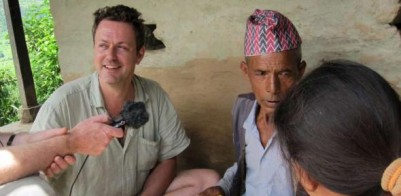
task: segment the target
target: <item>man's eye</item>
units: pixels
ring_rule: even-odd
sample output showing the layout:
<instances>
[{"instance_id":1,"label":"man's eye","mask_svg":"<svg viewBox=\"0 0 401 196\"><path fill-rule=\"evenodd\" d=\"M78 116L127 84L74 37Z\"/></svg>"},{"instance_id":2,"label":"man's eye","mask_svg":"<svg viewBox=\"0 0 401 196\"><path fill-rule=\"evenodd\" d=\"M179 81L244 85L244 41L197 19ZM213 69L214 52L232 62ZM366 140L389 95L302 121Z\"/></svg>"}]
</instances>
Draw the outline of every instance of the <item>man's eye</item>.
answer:
<instances>
[{"instance_id":1,"label":"man's eye","mask_svg":"<svg viewBox=\"0 0 401 196\"><path fill-rule=\"evenodd\" d=\"M290 72L281 72L280 75L285 76L289 76L290 74Z\"/></svg>"},{"instance_id":2,"label":"man's eye","mask_svg":"<svg viewBox=\"0 0 401 196\"><path fill-rule=\"evenodd\" d=\"M105 49L106 47L107 49L107 45L105 44L99 44L99 48Z\"/></svg>"},{"instance_id":3,"label":"man's eye","mask_svg":"<svg viewBox=\"0 0 401 196\"><path fill-rule=\"evenodd\" d=\"M127 50L127 47L123 46L118 46L119 49Z\"/></svg>"},{"instance_id":4,"label":"man's eye","mask_svg":"<svg viewBox=\"0 0 401 196\"><path fill-rule=\"evenodd\" d=\"M262 76L266 75L267 72L265 71L258 71L254 73L258 76Z\"/></svg>"}]
</instances>

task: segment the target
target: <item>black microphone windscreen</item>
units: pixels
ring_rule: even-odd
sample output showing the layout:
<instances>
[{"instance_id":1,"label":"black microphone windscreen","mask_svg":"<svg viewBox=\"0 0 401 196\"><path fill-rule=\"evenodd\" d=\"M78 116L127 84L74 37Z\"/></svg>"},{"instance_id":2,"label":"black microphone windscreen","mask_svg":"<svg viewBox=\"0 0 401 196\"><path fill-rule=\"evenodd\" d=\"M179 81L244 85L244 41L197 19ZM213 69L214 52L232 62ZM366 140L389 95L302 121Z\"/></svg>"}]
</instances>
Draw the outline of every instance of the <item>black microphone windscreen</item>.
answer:
<instances>
[{"instance_id":1,"label":"black microphone windscreen","mask_svg":"<svg viewBox=\"0 0 401 196\"><path fill-rule=\"evenodd\" d=\"M129 101L124 104L122 111L121 111L119 116L115 117L112 121L111 126L118 127L118 128L124 126L122 125L127 125L136 128L138 128L144 125L149 119L149 115L143 102L137 102Z\"/></svg>"}]
</instances>

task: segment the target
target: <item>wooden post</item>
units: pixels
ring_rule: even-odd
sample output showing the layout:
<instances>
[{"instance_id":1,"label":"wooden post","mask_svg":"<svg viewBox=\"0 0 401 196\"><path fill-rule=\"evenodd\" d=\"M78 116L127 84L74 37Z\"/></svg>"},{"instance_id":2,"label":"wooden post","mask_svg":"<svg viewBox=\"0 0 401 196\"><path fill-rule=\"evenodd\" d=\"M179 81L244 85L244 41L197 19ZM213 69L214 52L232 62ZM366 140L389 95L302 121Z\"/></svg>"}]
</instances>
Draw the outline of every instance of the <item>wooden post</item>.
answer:
<instances>
[{"instance_id":1,"label":"wooden post","mask_svg":"<svg viewBox=\"0 0 401 196\"><path fill-rule=\"evenodd\" d=\"M3 2L5 13L12 52L13 57L14 65L16 72L18 82L18 86L22 105L20 109L20 119L22 123L26 123L33 122L40 107L37 102L35 89L33 77L31 68L29 58L25 37L19 4L19 0L3 0Z\"/></svg>"}]
</instances>

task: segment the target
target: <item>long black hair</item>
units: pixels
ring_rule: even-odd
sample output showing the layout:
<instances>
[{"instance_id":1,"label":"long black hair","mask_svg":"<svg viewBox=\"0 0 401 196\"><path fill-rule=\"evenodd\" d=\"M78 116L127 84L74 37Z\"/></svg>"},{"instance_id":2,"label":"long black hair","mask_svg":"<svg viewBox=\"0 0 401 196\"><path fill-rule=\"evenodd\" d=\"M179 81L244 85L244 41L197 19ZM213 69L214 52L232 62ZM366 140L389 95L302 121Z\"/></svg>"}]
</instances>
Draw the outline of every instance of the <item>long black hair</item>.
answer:
<instances>
[{"instance_id":1,"label":"long black hair","mask_svg":"<svg viewBox=\"0 0 401 196\"><path fill-rule=\"evenodd\" d=\"M401 103L398 95L385 79L368 67L354 62L343 60L334 60L325 62L307 75L303 80L291 90L287 96L277 108L274 116L279 138L282 146L283 152L292 163L296 163L306 171L308 175L334 192L353 195L380 195L382 191L380 183L383 172L392 161L400 156L401 148Z\"/></svg>"}]
</instances>

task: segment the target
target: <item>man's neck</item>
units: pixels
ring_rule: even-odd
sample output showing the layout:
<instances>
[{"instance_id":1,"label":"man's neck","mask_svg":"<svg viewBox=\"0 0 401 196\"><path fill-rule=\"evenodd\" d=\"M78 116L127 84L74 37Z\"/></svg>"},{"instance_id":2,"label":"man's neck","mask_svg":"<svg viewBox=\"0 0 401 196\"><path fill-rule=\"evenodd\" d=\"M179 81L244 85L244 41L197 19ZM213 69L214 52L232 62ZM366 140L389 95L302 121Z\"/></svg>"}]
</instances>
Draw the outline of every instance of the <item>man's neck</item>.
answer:
<instances>
[{"instance_id":1,"label":"man's neck","mask_svg":"<svg viewBox=\"0 0 401 196\"><path fill-rule=\"evenodd\" d=\"M113 117L117 116L121 111L124 103L129 100L133 101L135 96L133 83L131 82L122 86L113 86L106 84L104 84L100 83L100 89L102 93L106 109L110 116Z\"/></svg>"},{"instance_id":2,"label":"man's neck","mask_svg":"<svg viewBox=\"0 0 401 196\"><path fill-rule=\"evenodd\" d=\"M263 110L259 108L257 111L258 113L256 116L256 123L258 130L260 138L260 141L263 147L266 147L267 143L272 136L274 131L274 125L273 121L271 117L272 114L270 114L263 112Z\"/></svg>"}]
</instances>

